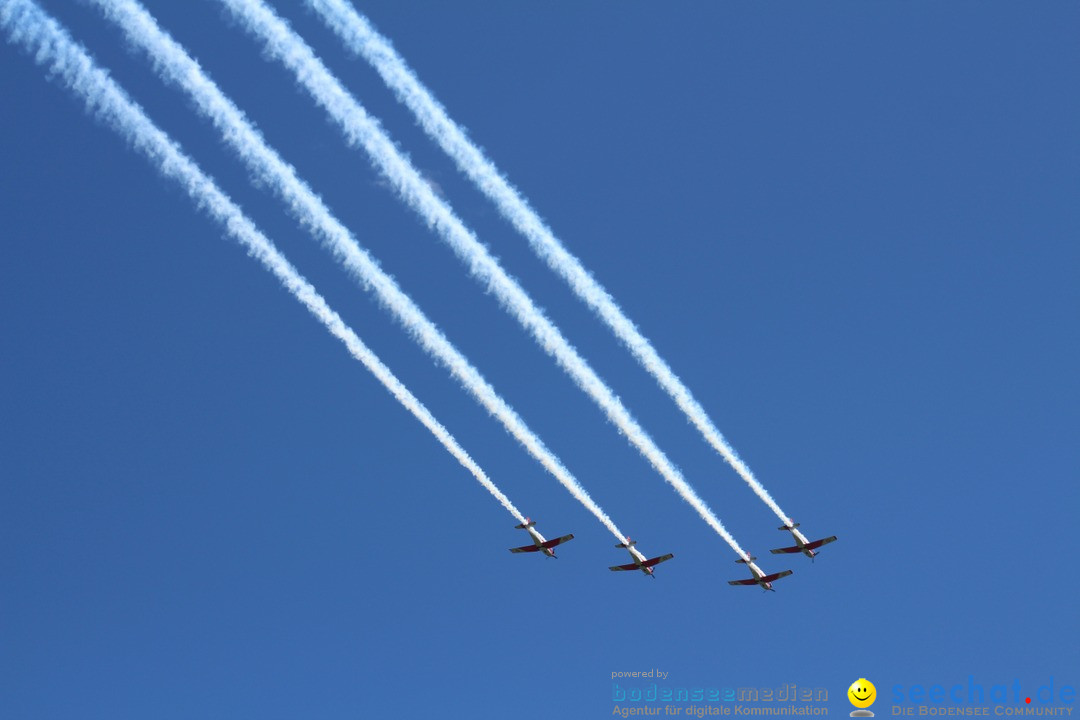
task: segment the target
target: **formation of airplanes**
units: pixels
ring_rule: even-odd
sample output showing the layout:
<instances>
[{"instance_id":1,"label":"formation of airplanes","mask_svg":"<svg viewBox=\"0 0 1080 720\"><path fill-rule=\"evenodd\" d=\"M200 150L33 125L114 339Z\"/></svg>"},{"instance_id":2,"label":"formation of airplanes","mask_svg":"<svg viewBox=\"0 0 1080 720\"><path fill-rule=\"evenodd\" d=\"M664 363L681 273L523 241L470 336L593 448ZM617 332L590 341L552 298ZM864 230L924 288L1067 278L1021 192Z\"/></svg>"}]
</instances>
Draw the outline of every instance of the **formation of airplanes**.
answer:
<instances>
[{"instance_id":1,"label":"formation of airplanes","mask_svg":"<svg viewBox=\"0 0 1080 720\"><path fill-rule=\"evenodd\" d=\"M610 566L610 571L630 571L639 570L647 576L655 579L654 566L675 557L670 553L652 558L648 558L636 548L636 541L629 538L614 547L629 551L632 562L627 564ZM831 536L810 542L798 529L801 524L793 522L782 526L778 530L790 532L797 545L770 550L771 554L784 554L801 553L813 560L821 547L837 540L837 536ZM547 541L535 527L535 521L526 518L524 523L515 526L515 529L525 529L529 534L533 544L509 549L511 553L540 552L549 557L556 558L553 548L574 538L573 533ZM766 591L775 591L772 585L775 581L793 574L792 570L784 570L776 573L768 574L756 565L754 556L737 559L736 563L744 564L751 572L751 578L728 581L731 586L757 586Z\"/></svg>"}]
</instances>

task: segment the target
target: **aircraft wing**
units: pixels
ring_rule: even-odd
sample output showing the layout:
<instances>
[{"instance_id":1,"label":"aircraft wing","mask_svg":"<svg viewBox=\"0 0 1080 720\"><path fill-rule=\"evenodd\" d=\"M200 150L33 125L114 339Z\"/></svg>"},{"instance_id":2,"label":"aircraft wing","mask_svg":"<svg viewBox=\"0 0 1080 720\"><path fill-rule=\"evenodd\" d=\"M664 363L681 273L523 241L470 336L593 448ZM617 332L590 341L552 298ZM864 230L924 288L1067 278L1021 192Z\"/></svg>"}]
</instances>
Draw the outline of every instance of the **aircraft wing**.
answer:
<instances>
[{"instance_id":1,"label":"aircraft wing","mask_svg":"<svg viewBox=\"0 0 1080 720\"><path fill-rule=\"evenodd\" d=\"M830 537L808 543L806 546L807 548L812 550L835 541L837 538L835 535Z\"/></svg>"},{"instance_id":2,"label":"aircraft wing","mask_svg":"<svg viewBox=\"0 0 1080 720\"><path fill-rule=\"evenodd\" d=\"M535 545L528 545L524 546L515 548L509 548L510 552L514 553L531 552L536 552L539 548Z\"/></svg>"},{"instance_id":3,"label":"aircraft wing","mask_svg":"<svg viewBox=\"0 0 1080 720\"><path fill-rule=\"evenodd\" d=\"M746 579L744 580L737 580L729 581L729 585L741 585L748 586L755 585L759 582L755 579Z\"/></svg>"},{"instance_id":4,"label":"aircraft wing","mask_svg":"<svg viewBox=\"0 0 1080 720\"><path fill-rule=\"evenodd\" d=\"M626 565L610 566L609 569L613 571L625 571L636 570L640 567L636 564L628 564Z\"/></svg>"},{"instance_id":5,"label":"aircraft wing","mask_svg":"<svg viewBox=\"0 0 1080 720\"><path fill-rule=\"evenodd\" d=\"M665 555L650 559L646 560L640 564L644 567L651 567L668 560L674 557L671 553Z\"/></svg>"},{"instance_id":6,"label":"aircraft wing","mask_svg":"<svg viewBox=\"0 0 1080 720\"><path fill-rule=\"evenodd\" d=\"M801 552L801 548L797 546L792 547L773 549L769 551L773 554L792 553L797 553ZM813 549L810 544L806 547Z\"/></svg>"},{"instance_id":7,"label":"aircraft wing","mask_svg":"<svg viewBox=\"0 0 1080 720\"><path fill-rule=\"evenodd\" d=\"M541 544L541 547L549 549L574 538L574 534L570 534L551 540L547 541Z\"/></svg>"},{"instance_id":8,"label":"aircraft wing","mask_svg":"<svg viewBox=\"0 0 1080 720\"><path fill-rule=\"evenodd\" d=\"M785 570L771 575L766 576L760 579L763 582L772 582L776 580L793 574L793 571L789 570Z\"/></svg>"}]
</instances>

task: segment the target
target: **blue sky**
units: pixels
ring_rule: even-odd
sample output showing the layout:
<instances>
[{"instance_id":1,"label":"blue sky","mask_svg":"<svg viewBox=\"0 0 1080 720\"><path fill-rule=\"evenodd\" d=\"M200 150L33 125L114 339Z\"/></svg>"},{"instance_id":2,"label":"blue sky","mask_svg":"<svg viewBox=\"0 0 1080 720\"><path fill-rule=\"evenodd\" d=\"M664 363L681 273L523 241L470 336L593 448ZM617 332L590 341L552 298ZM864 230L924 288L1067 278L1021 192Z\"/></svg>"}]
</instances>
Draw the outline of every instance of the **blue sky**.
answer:
<instances>
[{"instance_id":1,"label":"blue sky","mask_svg":"<svg viewBox=\"0 0 1080 720\"><path fill-rule=\"evenodd\" d=\"M525 540L510 516L268 275L156 171L8 42L0 50L0 196L3 200L0 480L0 707L13 717L504 717L610 717L613 671L663 669L673 685L712 687L803 685L829 688L831 715L849 711L843 692L859 676L876 682L885 714L892 685L966 682L1079 683L1075 529L1080 409L1080 205L1077 8L1063 4L704 5L465 3L364 3L361 8L662 352L767 488L810 536L839 535L816 562L767 554L786 540L773 515L689 426L670 400L423 134L374 73L296 3L276 4L602 375L736 537L768 570L795 569L771 594L726 585L742 573L731 552L480 287L274 63L213 3L146 3L399 282L499 390L646 554L676 553L654 581L605 569L626 559L606 531L395 325L249 176L216 136L91 7L52 1L44 4L251 216L548 536L574 532L557 563L505 551Z\"/></svg>"}]
</instances>

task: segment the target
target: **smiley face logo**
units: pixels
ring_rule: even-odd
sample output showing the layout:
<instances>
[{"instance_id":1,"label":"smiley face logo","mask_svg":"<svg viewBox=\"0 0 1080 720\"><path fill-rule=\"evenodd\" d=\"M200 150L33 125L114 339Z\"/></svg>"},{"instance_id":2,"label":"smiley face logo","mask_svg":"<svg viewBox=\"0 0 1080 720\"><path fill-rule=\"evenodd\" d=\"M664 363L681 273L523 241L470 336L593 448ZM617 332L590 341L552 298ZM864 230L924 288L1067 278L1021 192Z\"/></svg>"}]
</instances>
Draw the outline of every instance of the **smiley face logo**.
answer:
<instances>
[{"instance_id":1,"label":"smiley face logo","mask_svg":"<svg viewBox=\"0 0 1080 720\"><path fill-rule=\"evenodd\" d=\"M873 704L876 698L876 689L874 685L864 678L860 678L851 685L848 690L848 697L853 706L857 708L866 708Z\"/></svg>"}]
</instances>

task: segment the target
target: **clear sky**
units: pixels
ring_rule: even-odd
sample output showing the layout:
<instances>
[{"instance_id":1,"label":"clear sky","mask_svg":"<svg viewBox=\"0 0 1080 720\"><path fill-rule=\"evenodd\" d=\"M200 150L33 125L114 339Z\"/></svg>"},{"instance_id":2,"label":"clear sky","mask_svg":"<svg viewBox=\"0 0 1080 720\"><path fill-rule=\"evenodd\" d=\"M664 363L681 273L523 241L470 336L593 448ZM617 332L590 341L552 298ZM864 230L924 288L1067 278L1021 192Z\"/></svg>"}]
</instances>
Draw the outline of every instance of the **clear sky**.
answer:
<instances>
[{"instance_id":1,"label":"clear sky","mask_svg":"<svg viewBox=\"0 0 1080 720\"><path fill-rule=\"evenodd\" d=\"M527 539L510 516L359 363L184 195L5 38L0 54L0 715L11 718L611 717L614 672L662 669L673 687L827 687L831 716L845 716L847 685L862 676L878 684L878 716L889 714L892 686L960 682L1080 685L1076 520L1080 507L1080 242L1080 11L1074 3L929 3L363 3L361 8L659 349L759 478L810 538L839 535L817 560L768 554L790 540L773 514L707 445L653 381L426 136L364 61L353 58L301 3L275 3L605 379L736 537L766 570L794 569L773 594L726 584L745 575L731 550L674 492L399 199L278 66L213 2L146 4L521 415L646 554L676 553L651 579L605 569L628 558L606 531L394 323L248 174L209 126L91 6L48 0L45 6L248 213L548 537L574 532L557 561L506 552Z\"/></svg>"}]
</instances>

